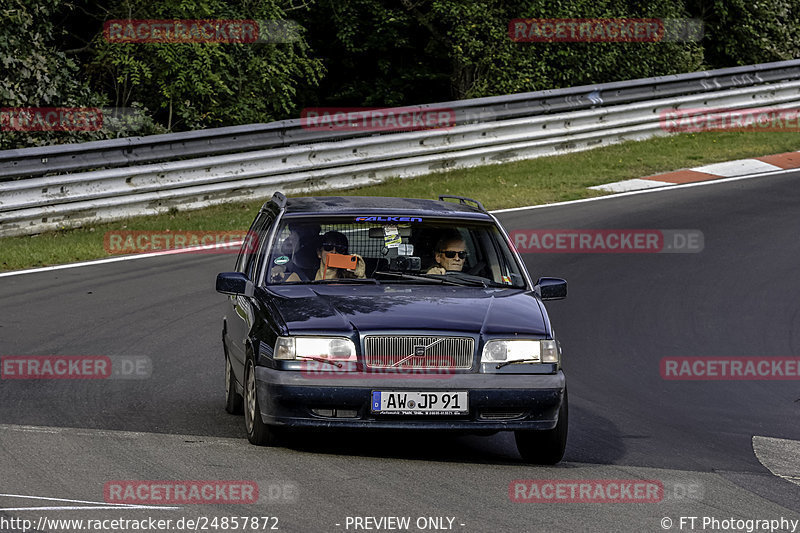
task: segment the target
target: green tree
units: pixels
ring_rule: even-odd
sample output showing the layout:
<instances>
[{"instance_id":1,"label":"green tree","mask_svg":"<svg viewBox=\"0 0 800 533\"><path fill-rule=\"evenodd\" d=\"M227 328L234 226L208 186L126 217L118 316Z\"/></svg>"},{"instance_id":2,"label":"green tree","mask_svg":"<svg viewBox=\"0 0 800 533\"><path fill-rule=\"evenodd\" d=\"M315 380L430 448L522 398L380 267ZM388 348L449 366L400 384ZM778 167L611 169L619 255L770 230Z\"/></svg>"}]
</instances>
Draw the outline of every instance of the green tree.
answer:
<instances>
[{"instance_id":1,"label":"green tree","mask_svg":"<svg viewBox=\"0 0 800 533\"><path fill-rule=\"evenodd\" d=\"M507 0L326 0L318 3L303 22L309 29L309 38L313 48L322 50L329 73L320 103L339 103L343 105L397 105L496 95L693 71L703 67L703 52L701 42L621 43L516 43L508 35L508 24L514 18L559 18L638 17L678 18L687 17L682 1L656 0L643 4L634 0Z\"/></svg>"},{"instance_id":2,"label":"green tree","mask_svg":"<svg viewBox=\"0 0 800 533\"><path fill-rule=\"evenodd\" d=\"M293 42L277 43L124 43L110 42L98 33L92 44L92 57L89 68L94 85L112 96L116 107L125 107L134 101L156 111L161 122L172 130L181 130L271 121L297 112L295 103L298 86L316 86L323 72L322 62L309 56L309 49L300 30ZM184 0L119 0L108 12L107 19L212 19L238 20L242 19L283 21L286 16L278 3L271 0L257 2L210 0L199 2Z\"/></svg>"},{"instance_id":3,"label":"green tree","mask_svg":"<svg viewBox=\"0 0 800 533\"><path fill-rule=\"evenodd\" d=\"M361 106L397 106L583 85L800 57L800 0L575 0L220 0L0 0L0 107L107 107L103 131L91 132L0 132L0 149L24 146L262 122L297 116L302 107L314 105ZM704 23L705 37L698 42L620 43L516 43L507 36L508 24L514 18L592 18L597 17L697 18ZM242 19L284 21L291 19L299 23L297 37L289 42L261 42L253 44L195 43L114 43L103 38L103 22L113 19Z\"/></svg>"},{"instance_id":4,"label":"green tree","mask_svg":"<svg viewBox=\"0 0 800 533\"><path fill-rule=\"evenodd\" d=\"M102 99L92 92L77 63L57 47L64 36L64 30L54 23L63 13L66 6L57 0L0 0L0 108L19 107L90 107L102 104ZM50 144L56 142L74 142L98 138L102 134L77 132L26 132L0 131L0 150L22 146Z\"/></svg>"},{"instance_id":5,"label":"green tree","mask_svg":"<svg viewBox=\"0 0 800 533\"><path fill-rule=\"evenodd\" d=\"M673 19L686 16L680 3L672 0L652 0L646 3L620 0L574 0L568 3L557 0L540 0L496 3L488 0L462 3L455 0L437 0L430 5L436 10L432 18L441 22L454 46L447 51L454 66L453 71L461 74L453 80L458 97L477 97L600 83L693 71L702 67L702 49L699 43L666 41L648 43L630 42L607 42L570 43L562 42L534 43L513 42L508 35L508 21L517 18L650 18Z\"/></svg>"},{"instance_id":6,"label":"green tree","mask_svg":"<svg viewBox=\"0 0 800 533\"><path fill-rule=\"evenodd\" d=\"M711 69L800 58L800 0L688 0L687 8L691 15L703 21L705 29L705 48L706 60Z\"/></svg>"}]
</instances>

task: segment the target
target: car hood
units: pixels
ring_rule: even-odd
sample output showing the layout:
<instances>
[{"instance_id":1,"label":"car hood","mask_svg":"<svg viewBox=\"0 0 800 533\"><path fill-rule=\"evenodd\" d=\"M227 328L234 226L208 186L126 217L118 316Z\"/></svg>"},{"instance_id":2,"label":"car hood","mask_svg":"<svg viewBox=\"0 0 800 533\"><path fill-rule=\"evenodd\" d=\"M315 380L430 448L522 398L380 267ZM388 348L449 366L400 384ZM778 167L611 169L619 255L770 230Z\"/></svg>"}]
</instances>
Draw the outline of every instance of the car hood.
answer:
<instances>
[{"instance_id":1,"label":"car hood","mask_svg":"<svg viewBox=\"0 0 800 533\"><path fill-rule=\"evenodd\" d=\"M494 334L511 333L537 335L549 335L549 323L538 300L532 292L518 289L439 286L386 285L300 285L270 286L269 291L276 309L291 334L326 331L349 332L353 331L368 332L407 330L431 330Z\"/></svg>"}]
</instances>

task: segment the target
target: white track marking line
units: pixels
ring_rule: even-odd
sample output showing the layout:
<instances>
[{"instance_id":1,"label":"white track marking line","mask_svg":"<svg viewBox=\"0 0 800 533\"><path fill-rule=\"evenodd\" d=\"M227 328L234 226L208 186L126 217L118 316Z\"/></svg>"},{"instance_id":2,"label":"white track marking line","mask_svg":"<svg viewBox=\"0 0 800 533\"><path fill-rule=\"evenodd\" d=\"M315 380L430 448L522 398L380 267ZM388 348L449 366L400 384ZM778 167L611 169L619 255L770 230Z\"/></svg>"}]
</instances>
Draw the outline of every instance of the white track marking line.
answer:
<instances>
[{"instance_id":1,"label":"white track marking line","mask_svg":"<svg viewBox=\"0 0 800 533\"><path fill-rule=\"evenodd\" d=\"M623 192L660 187L672 186L676 183L646 179L635 178L596 186L588 187L589 189L613 192Z\"/></svg>"},{"instance_id":2,"label":"white track marking line","mask_svg":"<svg viewBox=\"0 0 800 533\"><path fill-rule=\"evenodd\" d=\"M0 512L85 510L174 510L184 508L179 506L141 505L137 504L113 503L51 497L4 493L0 493L0 498L10 498L68 503L69 504L89 504L87 505L41 506L29 507L0 507ZM137 432L106 430L89 430L77 428L49 427L0 424L0 429L3 433L15 431L20 432L39 432L51 434L70 434L80 436L124 437L125 438L147 436L170 436L185 439L192 436L186 435ZM215 438L213 439L203 439L203 443L230 444L226 439Z\"/></svg>"},{"instance_id":3,"label":"white track marking line","mask_svg":"<svg viewBox=\"0 0 800 533\"><path fill-rule=\"evenodd\" d=\"M800 441L769 437L753 436L751 440L754 454L759 462L774 475L793 483L800 485L800 450Z\"/></svg>"},{"instance_id":4,"label":"white track marking line","mask_svg":"<svg viewBox=\"0 0 800 533\"><path fill-rule=\"evenodd\" d=\"M58 502L91 504L82 506L50 506L28 507L14 507L0 508L0 511L31 511L36 510L40 511L49 510L80 510L113 509L119 510L128 509L153 509L164 510L181 509L181 507L173 506L156 506L129 504L122 503L118 504L112 503L70 499L14 494L4 494L0 493L0 498L11 498L52 501Z\"/></svg>"},{"instance_id":5,"label":"white track marking line","mask_svg":"<svg viewBox=\"0 0 800 533\"><path fill-rule=\"evenodd\" d=\"M113 430L82 428L37 426L4 424L0 424L0 443L4 433L9 432L29 432L55 434L63 434L90 437L103 437L122 438L126 439L148 437L175 437L185 440L190 440L194 444L237 445L241 444L241 439L230 437L208 437L186 434L177 434L153 432L136 432L121 430Z\"/></svg>"},{"instance_id":6,"label":"white track marking line","mask_svg":"<svg viewBox=\"0 0 800 533\"><path fill-rule=\"evenodd\" d=\"M0 512L19 511L53 511L76 510L150 510L178 510L182 507L143 506L128 506L122 507L107 505L102 506L59 506L37 507L0 508Z\"/></svg>"},{"instance_id":7,"label":"white track marking line","mask_svg":"<svg viewBox=\"0 0 800 533\"><path fill-rule=\"evenodd\" d=\"M56 265L24 270L0 273L0 277L4 277L27 274L46 272L57 270L112 263L132 260L187 253L193 252L199 250L215 248L218 245L208 245L204 246L187 248L121 256L61 265ZM218 246L227 248L241 245L243 241L234 241ZM230 255L235 255L232 251Z\"/></svg>"},{"instance_id":8,"label":"white track marking line","mask_svg":"<svg viewBox=\"0 0 800 533\"><path fill-rule=\"evenodd\" d=\"M128 506L135 504L116 504L104 502L90 501L60 498L37 496L10 494L0 494L0 497L13 498L42 500L72 503L97 504L99 505Z\"/></svg>"},{"instance_id":9,"label":"white track marking line","mask_svg":"<svg viewBox=\"0 0 800 533\"><path fill-rule=\"evenodd\" d=\"M711 164L698 167L694 167L689 170L727 177L734 177L753 174L759 172L771 172L781 170L780 167L755 159L743 159L733 161Z\"/></svg>"},{"instance_id":10,"label":"white track marking line","mask_svg":"<svg viewBox=\"0 0 800 533\"><path fill-rule=\"evenodd\" d=\"M784 170L727 178L713 179L706 181L652 188L619 193L590 198L554 203L503 209L491 211L492 214L556 207L610 199L640 194L644 194L667 191L673 191L677 189L726 183L733 181L778 175L792 172L796 172L800 169L784 169ZM75 263L0 273L0 278L5 277L54 271L58 270L140 259L190 252L198 248L188 248L177 250L168 250L161 252L156 252L95 260ZM226 246L240 245L241 242L226 243Z\"/></svg>"},{"instance_id":11,"label":"white track marking line","mask_svg":"<svg viewBox=\"0 0 800 533\"><path fill-rule=\"evenodd\" d=\"M667 187L662 187L625 192L595 197L548 204L503 209L491 211L492 214L557 207L614 199L622 197L633 196L643 194L652 194L686 188L707 186L728 183L736 181L771 176L776 176L800 171L800 169L785 169L780 171L769 172L750 175L726 178L722 178L683 184L678 184Z\"/></svg>"}]
</instances>

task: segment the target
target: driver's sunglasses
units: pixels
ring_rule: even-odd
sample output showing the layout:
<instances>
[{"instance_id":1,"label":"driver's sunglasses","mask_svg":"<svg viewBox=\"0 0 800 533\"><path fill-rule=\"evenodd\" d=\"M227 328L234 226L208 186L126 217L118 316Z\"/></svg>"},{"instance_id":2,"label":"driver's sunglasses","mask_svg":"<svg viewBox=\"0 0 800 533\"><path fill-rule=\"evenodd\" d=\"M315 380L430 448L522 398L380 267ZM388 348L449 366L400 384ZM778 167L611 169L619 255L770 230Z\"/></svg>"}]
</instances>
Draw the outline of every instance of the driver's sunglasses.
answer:
<instances>
[{"instance_id":1,"label":"driver's sunglasses","mask_svg":"<svg viewBox=\"0 0 800 533\"><path fill-rule=\"evenodd\" d=\"M445 255L446 258L451 259L455 258L457 254L460 259L465 259L467 256L467 252L465 251L441 250L439 252Z\"/></svg>"},{"instance_id":2,"label":"driver's sunglasses","mask_svg":"<svg viewBox=\"0 0 800 533\"><path fill-rule=\"evenodd\" d=\"M327 252L335 251L339 254L346 254L348 250L347 245L324 243L322 245L323 250Z\"/></svg>"}]
</instances>

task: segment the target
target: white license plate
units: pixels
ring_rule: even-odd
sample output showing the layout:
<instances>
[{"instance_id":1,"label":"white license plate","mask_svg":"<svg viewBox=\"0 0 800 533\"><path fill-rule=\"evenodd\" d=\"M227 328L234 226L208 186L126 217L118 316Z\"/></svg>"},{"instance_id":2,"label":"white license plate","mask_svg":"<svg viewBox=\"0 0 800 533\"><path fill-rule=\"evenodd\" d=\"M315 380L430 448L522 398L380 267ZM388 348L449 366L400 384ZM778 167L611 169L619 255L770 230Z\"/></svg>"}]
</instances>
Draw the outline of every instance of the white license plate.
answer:
<instances>
[{"instance_id":1,"label":"white license plate","mask_svg":"<svg viewBox=\"0 0 800 533\"><path fill-rule=\"evenodd\" d=\"M431 392L385 391L373 391L371 411L375 413L419 415L417 414L431 415L465 414L469 412L467 391L451 392L445 392L441 391Z\"/></svg>"}]
</instances>

